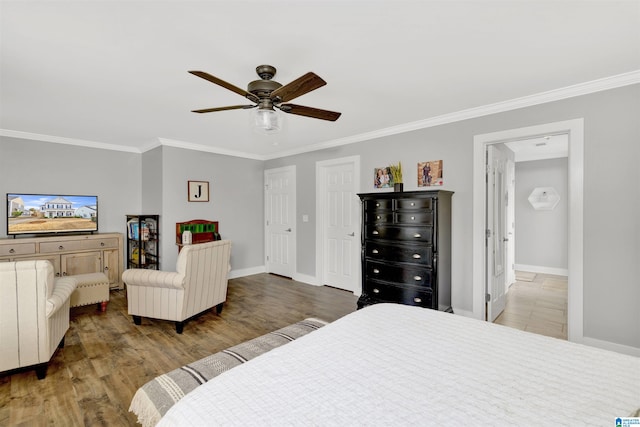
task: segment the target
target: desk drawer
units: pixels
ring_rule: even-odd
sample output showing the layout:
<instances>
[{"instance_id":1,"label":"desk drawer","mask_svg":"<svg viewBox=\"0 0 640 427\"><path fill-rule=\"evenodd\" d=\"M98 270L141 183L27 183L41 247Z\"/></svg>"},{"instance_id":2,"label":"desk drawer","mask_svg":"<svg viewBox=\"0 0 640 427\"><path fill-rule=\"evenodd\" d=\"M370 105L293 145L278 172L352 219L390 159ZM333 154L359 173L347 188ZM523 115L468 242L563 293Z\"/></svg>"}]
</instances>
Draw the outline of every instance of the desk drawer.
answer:
<instances>
[{"instance_id":1,"label":"desk drawer","mask_svg":"<svg viewBox=\"0 0 640 427\"><path fill-rule=\"evenodd\" d=\"M17 244L4 245L0 245L0 256L7 256L24 255L35 254L35 243L15 243Z\"/></svg>"},{"instance_id":2,"label":"desk drawer","mask_svg":"<svg viewBox=\"0 0 640 427\"><path fill-rule=\"evenodd\" d=\"M40 243L40 252L45 253L66 252L71 251L94 250L99 249L118 248L118 238L103 238L105 239L73 240L45 242Z\"/></svg>"}]
</instances>

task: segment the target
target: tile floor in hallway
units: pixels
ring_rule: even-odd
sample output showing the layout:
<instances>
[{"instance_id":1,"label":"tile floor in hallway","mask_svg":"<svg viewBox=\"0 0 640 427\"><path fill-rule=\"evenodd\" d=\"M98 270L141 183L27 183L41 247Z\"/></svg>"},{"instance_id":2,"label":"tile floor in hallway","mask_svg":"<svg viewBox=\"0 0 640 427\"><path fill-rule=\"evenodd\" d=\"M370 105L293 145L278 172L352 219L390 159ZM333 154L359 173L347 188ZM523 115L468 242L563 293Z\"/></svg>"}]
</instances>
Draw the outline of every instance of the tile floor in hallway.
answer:
<instances>
[{"instance_id":1,"label":"tile floor in hallway","mask_svg":"<svg viewBox=\"0 0 640 427\"><path fill-rule=\"evenodd\" d=\"M504 312L499 315L495 323L539 334L567 340L567 277L537 273L532 281L517 281L511 285L507 294L507 299ZM520 278L531 279L531 274L516 275Z\"/></svg>"}]
</instances>

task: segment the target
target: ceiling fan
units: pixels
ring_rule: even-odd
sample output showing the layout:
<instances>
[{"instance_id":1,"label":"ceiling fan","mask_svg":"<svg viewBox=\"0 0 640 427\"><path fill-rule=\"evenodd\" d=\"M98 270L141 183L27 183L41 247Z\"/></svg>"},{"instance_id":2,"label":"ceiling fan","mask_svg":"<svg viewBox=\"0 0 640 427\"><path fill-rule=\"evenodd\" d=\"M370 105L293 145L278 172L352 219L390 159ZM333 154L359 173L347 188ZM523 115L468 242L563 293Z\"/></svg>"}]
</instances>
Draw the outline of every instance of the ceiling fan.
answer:
<instances>
[{"instance_id":1,"label":"ceiling fan","mask_svg":"<svg viewBox=\"0 0 640 427\"><path fill-rule=\"evenodd\" d=\"M323 86L327 83L313 72L309 72L284 86L272 79L276 72L276 68L270 65L261 65L255 68L260 80L253 81L248 84L247 91L203 71L190 71L188 72L234 92L246 98L255 104L239 105L193 110L191 111L197 113L205 113L237 109L251 109L257 107L259 112L266 113L275 113L274 107L286 113L331 121L336 121L342 113L293 104L287 102Z\"/></svg>"}]
</instances>

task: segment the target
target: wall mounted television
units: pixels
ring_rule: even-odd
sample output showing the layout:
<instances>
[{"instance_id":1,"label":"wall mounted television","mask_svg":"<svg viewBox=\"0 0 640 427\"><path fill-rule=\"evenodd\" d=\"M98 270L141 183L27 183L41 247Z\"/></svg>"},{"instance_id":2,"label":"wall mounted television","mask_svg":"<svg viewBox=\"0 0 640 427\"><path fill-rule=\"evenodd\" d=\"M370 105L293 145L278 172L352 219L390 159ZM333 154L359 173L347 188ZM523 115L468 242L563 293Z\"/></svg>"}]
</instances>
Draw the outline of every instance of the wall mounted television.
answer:
<instances>
[{"instance_id":1,"label":"wall mounted television","mask_svg":"<svg viewBox=\"0 0 640 427\"><path fill-rule=\"evenodd\" d=\"M53 194L39 194L7 193L6 197L7 207L7 235L34 234L77 233L92 233L98 231L98 196L92 196Z\"/></svg>"}]
</instances>

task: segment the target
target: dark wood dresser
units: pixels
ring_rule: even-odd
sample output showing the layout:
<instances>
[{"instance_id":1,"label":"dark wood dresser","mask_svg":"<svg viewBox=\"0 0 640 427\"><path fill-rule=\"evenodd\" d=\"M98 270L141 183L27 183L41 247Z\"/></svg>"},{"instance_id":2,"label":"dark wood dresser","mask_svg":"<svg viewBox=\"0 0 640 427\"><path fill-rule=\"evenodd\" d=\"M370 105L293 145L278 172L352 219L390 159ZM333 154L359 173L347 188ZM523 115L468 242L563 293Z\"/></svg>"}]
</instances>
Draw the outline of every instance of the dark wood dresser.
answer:
<instances>
[{"instance_id":1,"label":"dark wood dresser","mask_svg":"<svg viewBox=\"0 0 640 427\"><path fill-rule=\"evenodd\" d=\"M445 311L451 311L451 205L452 191L413 191L409 192L371 193L359 194L362 204L362 294L358 301L358 308L381 302L391 302L418 306Z\"/></svg>"}]
</instances>

